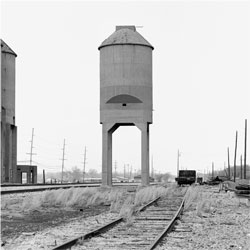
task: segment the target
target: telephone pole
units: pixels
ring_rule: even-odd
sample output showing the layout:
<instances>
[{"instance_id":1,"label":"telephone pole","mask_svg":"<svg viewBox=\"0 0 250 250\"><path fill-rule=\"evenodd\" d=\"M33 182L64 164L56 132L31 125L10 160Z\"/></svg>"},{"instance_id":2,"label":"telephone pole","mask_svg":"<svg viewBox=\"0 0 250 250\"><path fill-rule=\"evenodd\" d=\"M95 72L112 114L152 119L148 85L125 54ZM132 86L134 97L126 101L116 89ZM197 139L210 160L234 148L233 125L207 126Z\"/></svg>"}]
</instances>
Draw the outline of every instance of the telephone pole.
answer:
<instances>
[{"instance_id":1,"label":"telephone pole","mask_svg":"<svg viewBox=\"0 0 250 250\"><path fill-rule=\"evenodd\" d=\"M212 162L212 179L214 179L214 162Z\"/></svg>"},{"instance_id":2,"label":"telephone pole","mask_svg":"<svg viewBox=\"0 0 250 250\"><path fill-rule=\"evenodd\" d=\"M117 175L117 162L116 160L114 164L115 172L115 178Z\"/></svg>"},{"instance_id":3,"label":"telephone pole","mask_svg":"<svg viewBox=\"0 0 250 250\"><path fill-rule=\"evenodd\" d=\"M243 179L243 171L242 158L242 154L240 157L240 179Z\"/></svg>"},{"instance_id":4,"label":"telephone pole","mask_svg":"<svg viewBox=\"0 0 250 250\"><path fill-rule=\"evenodd\" d=\"M84 182L85 174L86 160L86 145L84 151L84 155L83 168L83 184Z\"/></svg>"},{"instance_id":5,"label":"telephone pole","mask_svg":"<svg viewBox=\"0 0 250 250\"><path fill-rule=\"evenodd\" d=\"M153 160L153 156L152 154L151 161L151 177L153 178L154 177L154 173Z\"/></svg>"},{"instance_id":6,"label":"telephone pole","mask_svg":"<svg viewBox=\"0 0 250 250\"><path fill-rule=\"evenodd\" d=\"M33 153L33 147L34 149L33 145L34 133L34 128L32 128L32 135L31 139L30 143L31 141L30 153L26 153L29 155L30 155L30 166L32 166L32 156L37 154Z\"/></svg>"},{"instance_id":7,"label":"telephone pole","mask_svg":"<svg viewBox=\"0 0 250 250\"><path fill-rule=\"evenodd\" d=\"M63 143L63 147L62 151L63 149L62 163L62 168L61 179L61 183L63 183L63 176L64 162L66 160L65 157L65 138Z\"/></svg>"},{"instance_id":8,"label":"telephone pole","mask_svg":"<svg viewBox=\"0 0 250 250\"><path fill-rule=\"evenodd\" d=\"M124 177L125 179L126 169L126 165L124 163Z\"/></svg>"},{"instance_id":9,"label":"telephone pole","mask_svg":"<svg viewBox=\"0 0 250 250\"><path fill-rule=\"evenodd\" d=\"M45 170L43 168L43 184L45 184Z\"/></svg>"},{"instance_id":10,"label":"telephone pole","mask_svg":"<svg viewBox=\"0 0 250 250\"><path fill-rule=\"evenodd\" d=\"M244 177L242 178L246 179L246 157L247 143L247 119L245 119L245 134L244 149Z\"/></svg>"},{"instance_id":11,"label":"telephone pole","mask_svg":"<svg viewBox=\"0 0 250 250\"><path fill-rule=\"evenodd\" d=\"M227 148L228 158L228 171L229 181L231 179L230 166L230 160L229 147Z\"/></svg>"},{"instance_id":12,"label":"telephone pole","mask_svg":"<svg viewBox=\"0 0 250 250\"><path fill-rule=\"evenodd\" d=\"M234 162L234 183L236 179L236 161L237 147L237 143L238 131L236 131L235 147Z\"/></svg>"},{"instance_id":13,"label":"telephone pole","mask_svg":"<svg viewBox=\"0 0 250 250\"><path fill-rule=\"evenodd\" d=\"M179 177L179 159L181 155L179 151L179 150L178 148L177 157L177 177Z\"/></svg>"}]
</instances>

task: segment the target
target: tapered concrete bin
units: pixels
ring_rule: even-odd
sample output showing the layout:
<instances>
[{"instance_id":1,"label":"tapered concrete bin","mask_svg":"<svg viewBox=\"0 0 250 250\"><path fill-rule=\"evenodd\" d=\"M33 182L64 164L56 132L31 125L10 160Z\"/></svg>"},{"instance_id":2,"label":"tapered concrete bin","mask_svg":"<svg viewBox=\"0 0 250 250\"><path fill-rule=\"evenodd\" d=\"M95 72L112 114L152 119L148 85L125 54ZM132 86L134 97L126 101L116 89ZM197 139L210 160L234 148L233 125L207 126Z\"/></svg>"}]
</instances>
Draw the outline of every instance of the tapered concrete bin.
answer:
<instances>
[{"instance_id":1,"label":"tapered concrete bin","mask_svg":"<svg viewBox=\"0 0 250 250\"><path fill-rule=\"evenodd\" d=\"M102 132L103 136L102 141L102 181L103 185L112 185L112 133L120 126L137 126L141 131L141 151L142 185L149 185L149 126L152 122L152 54L153 46L140 35L136 30L135 26L117 26L115 32L110 36L99 46L100 54L100 122L102 125Z\"/></svg>"},{"instance_id":2,"label":"tapered concrete bin","mask_svg":"<svg viewBox=\"0 0 250 250\"><path fill-rule=\"evenodd\" d=\"M1 98L0 96L1 104L1 144L1 183L11 183L15 182L16 178L17 152L17 128L15 124L15 75L16 69L15 67L17 54L1 39Z\"/></svg>"}]
</instances>

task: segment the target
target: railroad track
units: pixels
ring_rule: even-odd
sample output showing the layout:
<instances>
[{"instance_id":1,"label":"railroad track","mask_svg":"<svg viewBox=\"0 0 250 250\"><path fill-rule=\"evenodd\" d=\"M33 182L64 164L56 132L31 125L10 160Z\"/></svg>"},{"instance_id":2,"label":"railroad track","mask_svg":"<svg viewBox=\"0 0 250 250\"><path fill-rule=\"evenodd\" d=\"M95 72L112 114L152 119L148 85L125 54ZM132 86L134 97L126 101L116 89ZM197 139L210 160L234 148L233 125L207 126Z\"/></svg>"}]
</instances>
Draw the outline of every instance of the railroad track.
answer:
<instances>
[{"instance_id":1,"label":"railroad track","mask_svg":"<svg viewBox=\"0 0 250 250\"><path fill-rule=\"evenodd\" d=\"M122 249L127 250L138 249L149 250L154 249L173 228L176 221L179 217L184 207L184 191L182 187L173 194L157 198L139 209L131 221L127 221L126 219L121 217L102 227L101 227L82 236L69 241L53 249L53 250L66 249L84 249L95 250L99 249L106 250Z\"/></svg>"},{"instance_id":2,"label":"railroad track","mask_svg":"<svg viewBox=\"0 0 250 250\"><path fill-rule=\"evenodd\" d=\"M91 187L99 187L102 185L99 183L85 183L83 184L72 184L64 185L66 184L61 185L57 185L55 184L49 185L42 187L39 185L31 185L26 187L28 188L23 188L26 186L17 186L17 188L15 189L9 189L7 188L11 188L14 186L6 187L1 187L1 195L13 194L16 193L35 192L39 192L47 190L66 189L74 187L77 188L82 187L80 188ZM130 186L135 187L139 185L138 183L113 183L113 186L117 186L119 187L126 186ZM155 185L153 183L149 185Z\"/></svg>"},{"instance_id":3,"label":"railroad track","mask_svg":"<svg viewBox=\"0 0 250 250\"><path fill-rule=\"evenodd\" d=\"M102 185L98 184L81 184L77 185L67 185L69 186L63 185L52 185L45 187L38 187L32 188L32 186L29 187L31 188L24 188L20 187L16 189L2 190L1 191L1 195L4 195L18 193L35 192L39 192L47 190L65 189L72 188L72 187L77 188L82 187L80 188L91 187L99 187ZM3 189L2 187L1 189Z\"/></svg>"}]
</instances>

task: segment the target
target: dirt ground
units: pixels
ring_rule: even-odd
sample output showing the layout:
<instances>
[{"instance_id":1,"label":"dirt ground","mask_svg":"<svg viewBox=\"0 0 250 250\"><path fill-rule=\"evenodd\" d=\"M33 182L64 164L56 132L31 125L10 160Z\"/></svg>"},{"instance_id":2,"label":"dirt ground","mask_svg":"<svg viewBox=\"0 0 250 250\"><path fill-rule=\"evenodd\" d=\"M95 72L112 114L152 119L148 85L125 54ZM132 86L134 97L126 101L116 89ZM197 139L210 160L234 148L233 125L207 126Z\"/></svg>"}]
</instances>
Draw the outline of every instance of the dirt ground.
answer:
<instances>
[{"instance_id":1,"label":"dirt ground","mask_svg":"<svg viewBox=\"0 0 250 250\"><path fill-rule=\"evenodd\" d=\"M30 234L45 230L51 227L57 227L72 219L82 218L81 219L100 214L109 210L109 206L101 205L95 206L67 208L55 207L51 207L47 209L37 209L30 211L26 211L22 209L22 201L30 194L26 193L27 194L17 194L5 195L1 197L2 208L1 211L1 238L2 244L6 243L23 234L29 235ZM6 207L3 203L9 204Z\"/></svg>"},{"instance_id":2,"label":"dirt ground","mask_svg":"<svg viewBox=\"0 0 250 250\"><path fill-rule=\"evenodd\" d=\"M116 187L111 188L107 187L97 188L92 187L88 188L78 188L62 189L39 192L31 193L20 193L5 195L1 195L1 243L2 249L10 250L15 249L21 250L22 249L51 249L56 246L61 244L66 241L81 235L97 227L114 219L118 216L122 205L127 198L135 195L137 188L136 186Z\"/></svg>"},{"instance_id":3,"label":"dirt ground","mask_svg":"<svg viewBox=\"0 0 250 250\"><path fill-rule=\"evenodd\" d=\"M5 215L1 216L1 234L2 240L15 237L23 233L29 233L43 230L49 227L53 226L55 227L60 225L66 221L68 221L73 218L85 218L90 216L94 216L109 210L109 207L101 205L98 206L85 208L80 210L81 209L50 209L47 211L33 211L29 214L25 214L22 216L9 215Z\"/></svg>"}]
</instances>

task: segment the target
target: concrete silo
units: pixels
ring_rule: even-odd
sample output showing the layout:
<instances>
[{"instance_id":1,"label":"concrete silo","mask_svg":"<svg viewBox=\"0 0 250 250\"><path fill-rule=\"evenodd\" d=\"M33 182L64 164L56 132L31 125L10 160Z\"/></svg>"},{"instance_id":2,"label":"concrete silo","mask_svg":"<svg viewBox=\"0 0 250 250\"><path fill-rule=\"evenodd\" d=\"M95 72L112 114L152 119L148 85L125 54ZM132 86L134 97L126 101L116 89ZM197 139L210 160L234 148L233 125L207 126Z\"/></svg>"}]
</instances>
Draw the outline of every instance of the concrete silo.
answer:
<instances>
[{"instance_id":1,"label":"concrete silo","mask_svg":"<svg viewBox=\"0 0 250 250\"><path fill-rule=\"evenodd\" d=\"M15 65L16 53L1 39L1 182L13 182L16 175L17 153L17 128L15 125Z\"/></svg>"},{"instance_id":2,"label":"concrete silo","mask_svg":"<svg viewBox=\"0 0 250 250\"><path fill-rule=\"evenodd\" d=\"M152 122L152 54L153 46L140 35L136 30L135 26L117 26L115 32L110 36L99 46L100 54L100 122L102 126L102 181L103 185L112 185L112 133L120 126L137 126L141 131L141 162L142 184L145 185L149 184L149 126Z\"/></svg>"}]
</instances>

